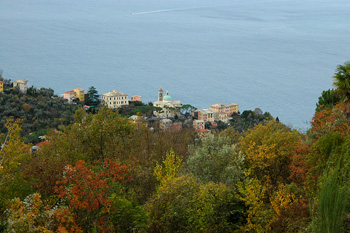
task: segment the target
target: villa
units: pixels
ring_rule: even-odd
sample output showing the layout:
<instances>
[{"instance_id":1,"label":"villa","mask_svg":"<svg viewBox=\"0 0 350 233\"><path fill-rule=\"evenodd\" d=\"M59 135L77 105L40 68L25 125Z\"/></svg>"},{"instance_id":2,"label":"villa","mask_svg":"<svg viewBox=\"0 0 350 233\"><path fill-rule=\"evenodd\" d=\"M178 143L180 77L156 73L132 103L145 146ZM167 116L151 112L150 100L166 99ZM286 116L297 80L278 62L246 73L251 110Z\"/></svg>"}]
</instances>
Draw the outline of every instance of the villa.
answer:
<instances>
[{"instance_id":1,"label":"villa","mask_svg":"<svg viewBox=\"0 0 350 233\"><path fill-rule=\"evenodd\" d=\"M118 92L117 90L113 90L113 92L109 92L101 95L101 103L105 105L109 108L115 109L120 107L122 106L129 105L128 95L122 92Z\"/></svg>"},{"instance_id":2,"label":"villa","mask_svg":"<svg viewBox=\"0 0 350 233\"><path fill-rule=\"evenodd\" d=\"M28 87L28 80L20 79L22 80L18 80L13 82L13 86L14 88L18 87L20 92L20 93L25 94L27 93Z\"/></svg>"}]
</instances>

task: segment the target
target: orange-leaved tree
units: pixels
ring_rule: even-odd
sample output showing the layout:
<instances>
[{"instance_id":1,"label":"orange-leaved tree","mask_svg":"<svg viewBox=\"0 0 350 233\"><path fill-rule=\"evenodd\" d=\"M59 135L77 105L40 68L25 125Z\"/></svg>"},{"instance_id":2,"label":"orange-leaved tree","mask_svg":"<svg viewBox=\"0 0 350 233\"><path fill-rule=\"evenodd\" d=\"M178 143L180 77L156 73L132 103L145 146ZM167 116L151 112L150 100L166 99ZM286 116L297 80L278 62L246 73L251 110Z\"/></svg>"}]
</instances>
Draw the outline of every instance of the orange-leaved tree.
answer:
<instances>
[{"instance_id":1,"label":"orange-leaved tree","mask_svg":"<svg viewBox=\"0 0 350 233\"><path fill-rule=\"evenodd\" d=\"M113 215L109 214L114 211L114 200L112 197L114 193L123 193L122 183L130 181L130 179L127 175L129 165L122 165L106 158L105 161L101 164L90 167L86 166L84 161L81 160L77 162L75 166L68 165L64 169L64 174L63 179L57 182L56 192L61 199L66 200L69 208L75 215L76 221L84 230L89 231L92 229L95 231L104 232L113 232L115 228L110 218Z\"/></svg>"},{"instance_id":2,"label":"orange-leaved tree","mask_svg":"<svg viewBox=\"0 0 350 233\"><path fill-rule=\"evenodd\" d=\"M55 232L62 233L68 232L75 233L81 233L83 232L80 227L77 226L75 222L74 217L71 212L67 208L57 205L53 207L48 205L44 205L40 194L35 193L28 196L22 201L18 198L13 199L11 204L7 211L7 232L36 232L51 233Z\"/></svg>"}]
</instances>

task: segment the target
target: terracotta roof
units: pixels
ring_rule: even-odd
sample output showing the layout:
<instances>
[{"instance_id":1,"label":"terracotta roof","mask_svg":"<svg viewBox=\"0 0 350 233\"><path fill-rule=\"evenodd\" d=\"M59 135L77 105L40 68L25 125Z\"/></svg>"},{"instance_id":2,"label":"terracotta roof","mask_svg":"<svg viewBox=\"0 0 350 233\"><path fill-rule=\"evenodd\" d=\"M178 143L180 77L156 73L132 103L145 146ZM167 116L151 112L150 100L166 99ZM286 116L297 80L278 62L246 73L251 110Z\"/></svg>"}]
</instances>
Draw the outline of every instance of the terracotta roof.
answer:
<instances>
[{"instance_id":1,"label":"terracotta roof","mask_svg":"<svg viewBox=\"0 0 350 233\"><path fill-rule=\"evenodd\" d=\"M75 91L73 90L69 91L63 93L75 93Z\"/></svg>"},{"instance_id":2,"label":"terracotta roof","mask_svg":"<svg viewBox=\"0 0 350 233\"><path fill-rule=\"evenodd\" d=\"M122 96L126 96L128 95L122 92L112 91L114 92L109 92L101 95L103 96L110 97Z\"/></svg>"}]
</instances>

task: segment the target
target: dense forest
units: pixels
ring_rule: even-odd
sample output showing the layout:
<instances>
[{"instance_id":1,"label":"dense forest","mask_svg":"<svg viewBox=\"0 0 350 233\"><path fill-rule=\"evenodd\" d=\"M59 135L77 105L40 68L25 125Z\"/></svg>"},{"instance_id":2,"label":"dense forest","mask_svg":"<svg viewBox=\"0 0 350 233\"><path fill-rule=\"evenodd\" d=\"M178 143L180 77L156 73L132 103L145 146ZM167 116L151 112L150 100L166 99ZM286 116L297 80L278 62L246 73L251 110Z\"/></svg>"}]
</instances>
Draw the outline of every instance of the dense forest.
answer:
<instances>
[{"instance_id":1,"label":"dense forest","mask_svg":"<svg viewBox=\"0 0 350 233\"><path fill-rule=\"evenodd\" d=\"M33 124L28 116L25 120L9 116L4 124L8 133L0 152L0 222L1 230L7 232L316 232L350 232L349 182L350 160L350 63L337 66L333 79L335 89L324 91L318 100L310 129L305 133L289 128L267 113L263 114L259 109L236 114L230 123L205 135L199 134L191 128L162 130L156 122L149 128L149 122L130 120L118 112L103 107L93 115L80 107L74 114L74 120L56 133L48 133L44 144L36 151L30 152L31 144L26 144L21 131L30 129L25 124ZM17 114L28 99L24 99L13 103L13 114Z\"/></svg>"},{"instance_id":2,"label":"dense forest","mask_svg":"<svg viewBox=\"0 0 350 233\"><path fill-rule=\"evenodd\" d=\"M45 135L49 129L59 129L69 124L73 123L75 111L78 109L78 105L67 104L67 100L54 95L54 90L47 88L42 88L38 89L32 86L28 90L26 94L21 94L18 89L12 87L10 80L5 80L5 88L4 92L0 94L0 133L6 133L7 131L5 124L10 117L16 119L20 118L23 120L21 124L22 130L22 134L27 136L27 142L38 143L38 136ZM0 80L3 80L0 75Z\"/></svg>"}]
</instances>

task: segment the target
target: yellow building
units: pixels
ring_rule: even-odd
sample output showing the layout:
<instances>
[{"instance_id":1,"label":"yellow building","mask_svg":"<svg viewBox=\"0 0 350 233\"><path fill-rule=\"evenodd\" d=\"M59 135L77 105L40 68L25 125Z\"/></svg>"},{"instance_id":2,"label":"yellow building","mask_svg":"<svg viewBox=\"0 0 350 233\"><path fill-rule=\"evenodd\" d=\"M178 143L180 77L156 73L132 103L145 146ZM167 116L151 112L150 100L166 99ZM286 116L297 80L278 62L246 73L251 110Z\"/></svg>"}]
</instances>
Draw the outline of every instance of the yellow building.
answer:
<instances>
[{"instance_id":1,"label":"yellow building","mask_svg":"<svg viewBox=\"0 0 350 233\"><path fill-rule=\"evenodd\" d=\"M0 92L3 92L4 90L3 85L3 81L0 81Z\"/></svg>"},{"instance_id":2,"label":"yellow building","mask_svg":"<svg viewBox=\"0 0 350 233\"><path fill-rule=\"evenodd\" d=\"M218 104L210 105L209 109L215 111L217 111L219 113L223 113L228 115L229 116L233 114L234 113L238 113L239 109L239 108L238 104L234 103L224 104L226 105L224 105L220 103L216 103Z\"/></svg>"},{"instance_id":3,"label":"yellow building","mask_svg":"<svg viewBox=\"0 0 350 233\"><path fill-rule=\"evenodd\" d=\"M74 91L76 94L76 98L77 98L82 102L86 101L85 100L85 93L84 89L80 88L75 88Z\"/></svg>"}]
</instances>

